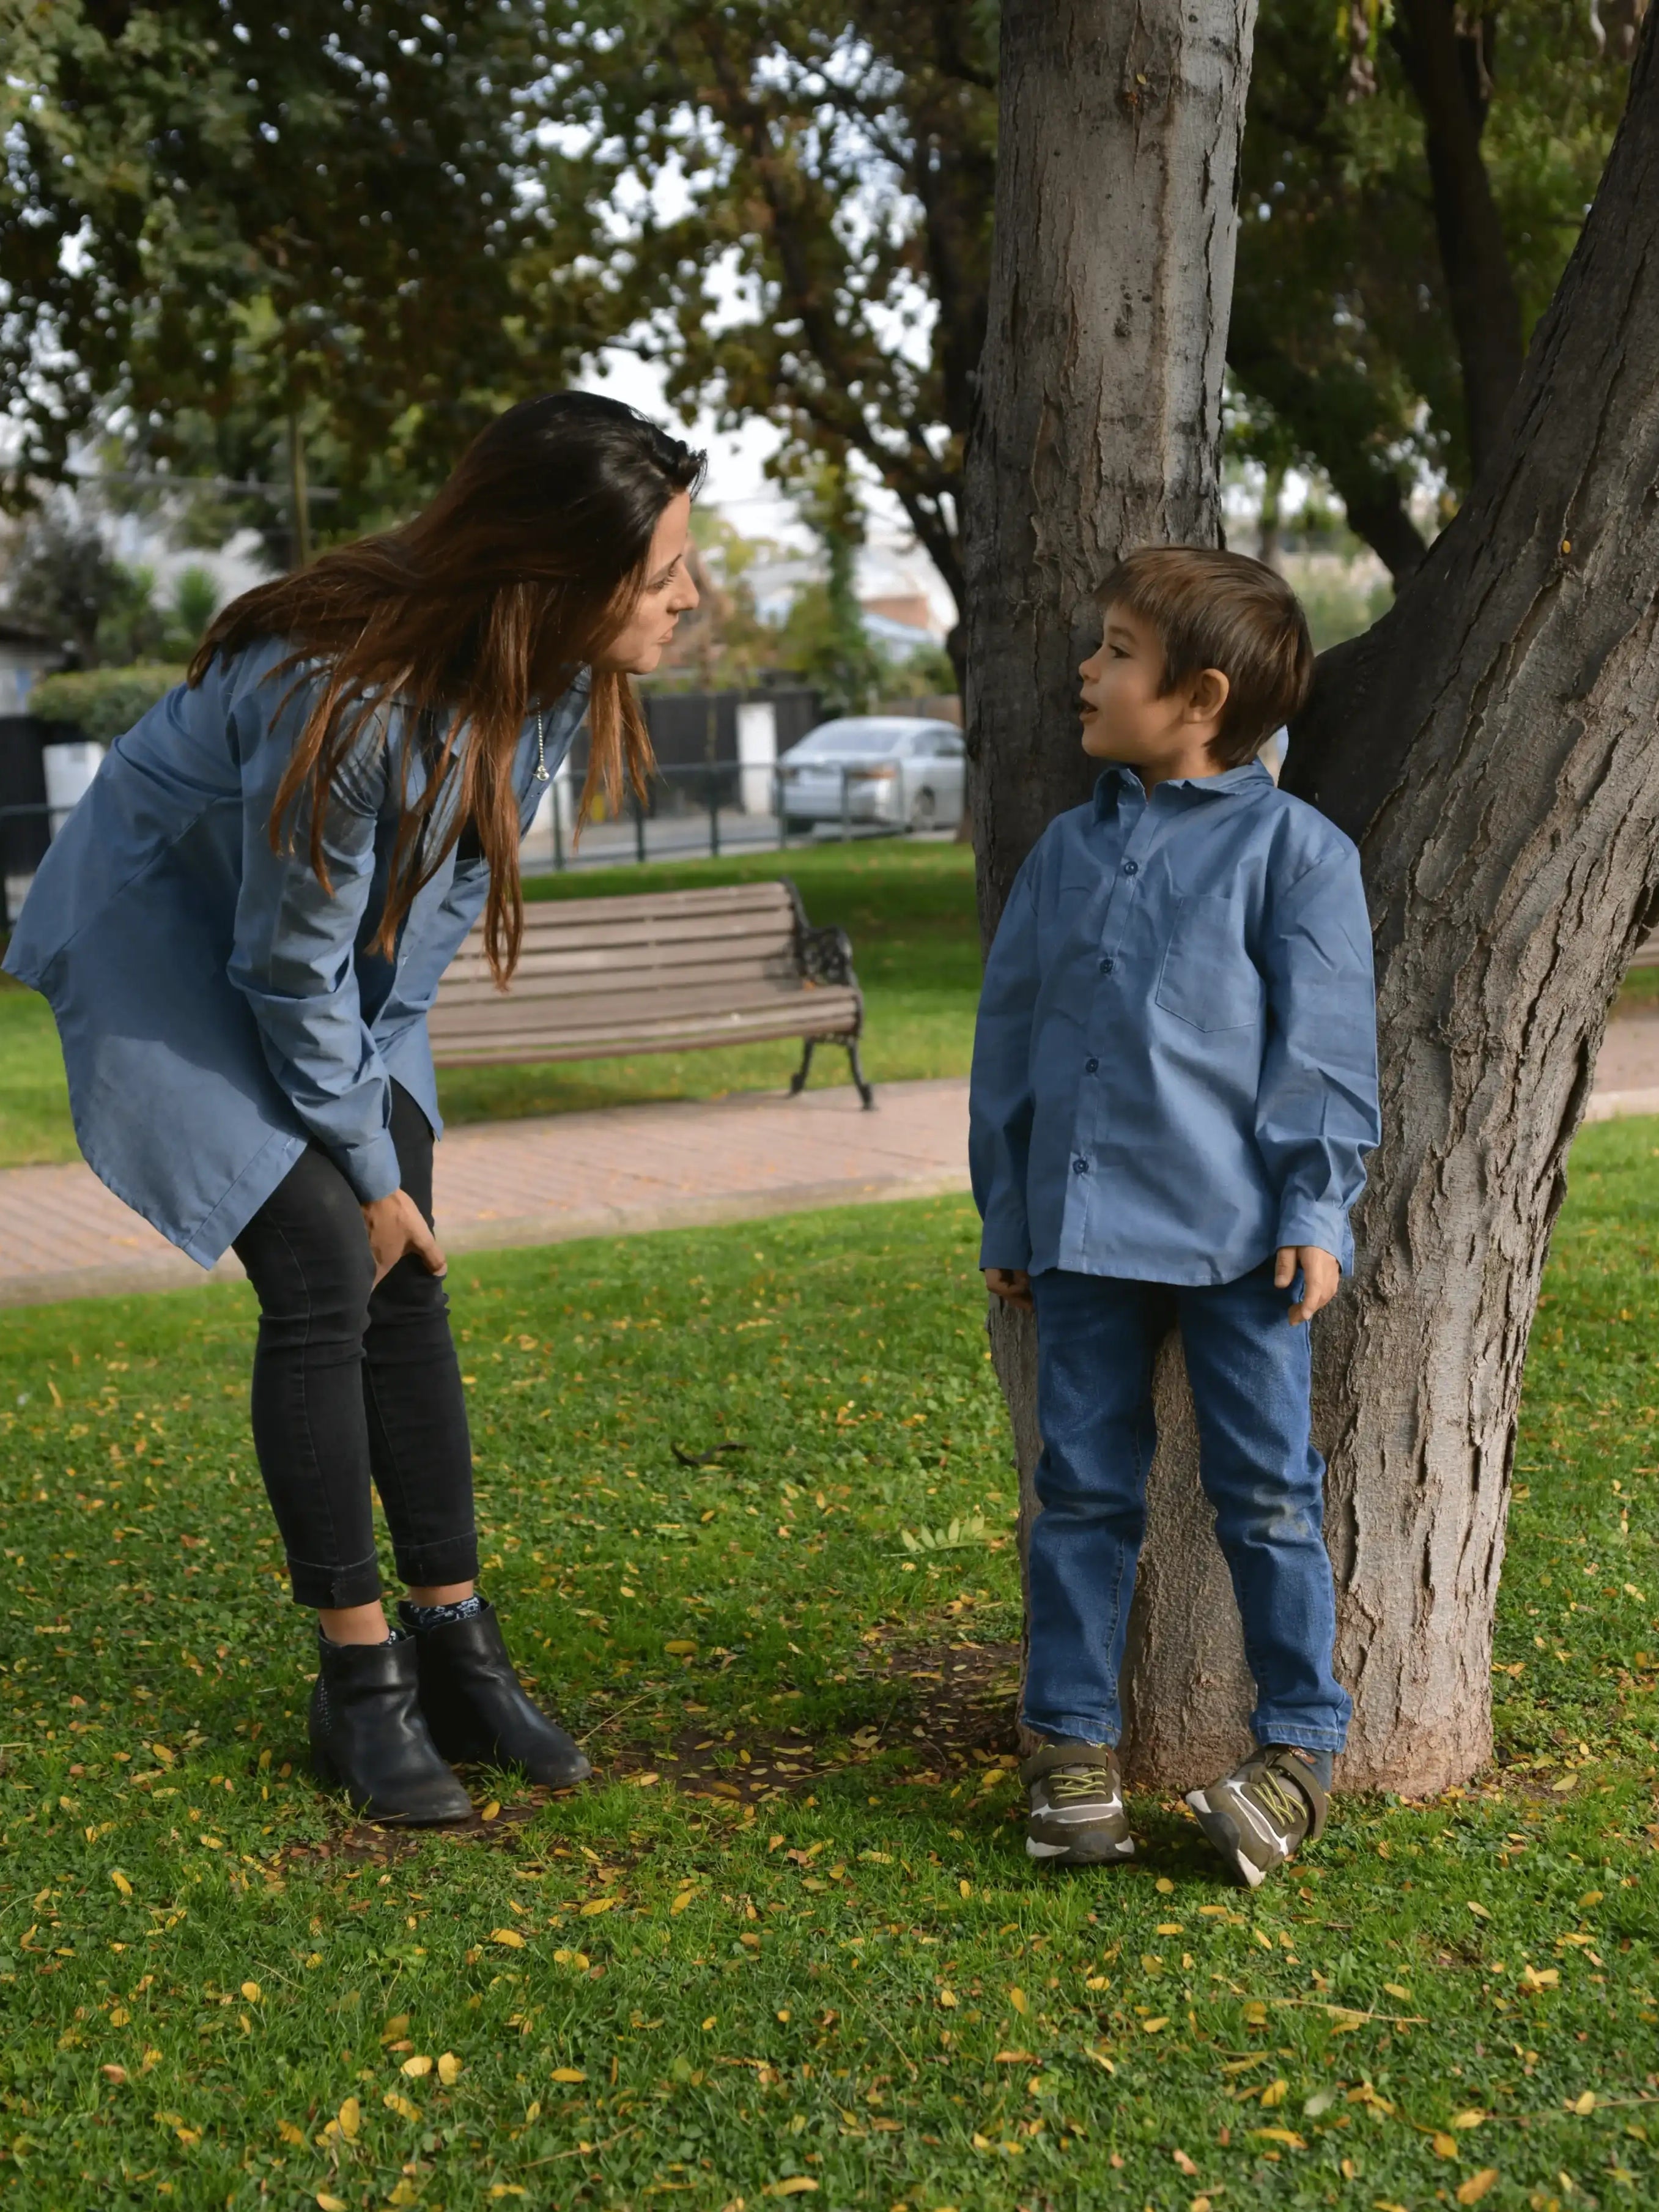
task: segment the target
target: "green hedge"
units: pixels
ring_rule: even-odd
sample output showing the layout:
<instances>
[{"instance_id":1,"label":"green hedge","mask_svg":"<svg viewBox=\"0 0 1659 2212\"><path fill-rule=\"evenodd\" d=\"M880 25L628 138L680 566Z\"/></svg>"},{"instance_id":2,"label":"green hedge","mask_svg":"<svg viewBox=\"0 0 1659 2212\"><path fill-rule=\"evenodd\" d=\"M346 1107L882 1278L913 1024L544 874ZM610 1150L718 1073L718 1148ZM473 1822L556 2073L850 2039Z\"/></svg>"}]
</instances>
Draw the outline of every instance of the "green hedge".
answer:
<instances>
[{"instance_id":1,"label":"green hedge","mask_svg":"<svg viewBox=\"0 0 1659 2212\"><path fill-rule=\"evenodd\" d=\"M27 711L42 719L76 726L87 738L107 743L130 729L147 710L185 678L183 666L140 663L134 665L51 675L40 680L28 694Z\"/></svg>"}]
</instances>

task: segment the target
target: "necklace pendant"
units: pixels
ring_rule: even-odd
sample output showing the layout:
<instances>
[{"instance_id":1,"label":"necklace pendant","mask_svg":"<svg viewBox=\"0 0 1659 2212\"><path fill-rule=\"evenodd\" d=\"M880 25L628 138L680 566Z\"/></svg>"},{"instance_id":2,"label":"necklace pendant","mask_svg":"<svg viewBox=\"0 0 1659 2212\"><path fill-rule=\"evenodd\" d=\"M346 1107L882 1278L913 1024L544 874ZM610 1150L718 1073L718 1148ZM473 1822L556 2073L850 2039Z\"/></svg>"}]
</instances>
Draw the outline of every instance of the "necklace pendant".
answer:
<instances>
[{"instance_id":1,"label":"necklace pendant","mask_svg":"<svg viewBox=\"0 0 1659 2212\"><path fill-rule=\"evenodd\" d=\"M545 760L544 719L539 711L537 717L538 761L534 774L536 782L545 784L550 781L550 774L546 766Z\"/></svg>"}]
</instances>

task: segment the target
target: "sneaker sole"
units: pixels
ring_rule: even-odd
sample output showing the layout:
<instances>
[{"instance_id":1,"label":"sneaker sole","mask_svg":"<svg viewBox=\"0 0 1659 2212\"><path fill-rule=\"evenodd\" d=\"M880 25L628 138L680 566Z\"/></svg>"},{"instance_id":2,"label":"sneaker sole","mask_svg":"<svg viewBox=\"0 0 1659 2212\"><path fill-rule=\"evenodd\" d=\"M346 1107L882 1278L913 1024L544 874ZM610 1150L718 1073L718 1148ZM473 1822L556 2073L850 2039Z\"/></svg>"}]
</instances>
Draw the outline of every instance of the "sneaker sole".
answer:
<instances>
[{"instance_id":1,"label":"sneaker sole","mask_svg":"<svg viewBox=\"0 0 1659 2212\"><path fill-rule=\"evenodd\" d=\"M1235 1825L1225 1811L1211 1807L1206 1791L1196 1790L1188 1793L1184 1801L1194 1814L1206 1836L1223 1859L1231 1866L1246 1886L1254 1890L1265 1881L1265 1870L1255 1865L1242 1849Z\"/></svg>"},{"instance_id":2,"label":"sneaker sole","mask_svg":"<svg viewBox=\"0 0 1659 2212\"><path fill-rule=\"evenodd\" d=\"M1132 1838L1091 1848L1085 1839L1074 1844L1048 1843L1028 1835L1025 1846L1028 1857L1039 1863L1059 1864L1083 1867L1125 1862L1134 1856L1134 1847Z\"/></svg>"}]
</instances>

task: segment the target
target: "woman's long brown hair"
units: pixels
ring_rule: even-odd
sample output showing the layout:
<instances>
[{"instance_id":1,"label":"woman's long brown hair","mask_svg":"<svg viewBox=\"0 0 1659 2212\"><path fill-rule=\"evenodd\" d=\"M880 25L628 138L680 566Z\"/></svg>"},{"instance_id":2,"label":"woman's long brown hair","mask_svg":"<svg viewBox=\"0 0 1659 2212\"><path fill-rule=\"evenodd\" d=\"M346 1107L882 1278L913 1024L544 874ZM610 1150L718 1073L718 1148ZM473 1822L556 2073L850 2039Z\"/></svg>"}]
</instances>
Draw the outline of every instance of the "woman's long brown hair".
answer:
<instances>
[{"instance_id":1,"label":"woman's long brown hair","mask_svg":"<svg viewBox=\"0 0 1659 2212\"><path fill-rule=\"evenodd\" d=\"M471 822L489 871L484 942L493 973L504 984L516 963L522 932L519 811L512 771L525 720L539 706L550 705L629 617L642 587L654 528L669 501L700 481L704 459L622 403L590 393L557 393L516 404L481 433L430 505L405 526L326 552L309 567L262 584L227 605L210 627L188 673L198 685L217 658L273 638L291 648L283 668L306 683L308 664L321 664L315 696L275 799L270 836L277 849L304 820L310 864L329 889L323 844L329 797L343 763L393 698L406 713L402 808L376 947L390 955L412 901ZM580 813L586 821L601 790L614 806L627 780L641 795L653 761L647 727L625 675L594 672L588 704L590 752ZM434 752L421 791L410 793L413 732L431 730ZM441 803L442 836L424 834Z\"/></svg>"}]
</instances>

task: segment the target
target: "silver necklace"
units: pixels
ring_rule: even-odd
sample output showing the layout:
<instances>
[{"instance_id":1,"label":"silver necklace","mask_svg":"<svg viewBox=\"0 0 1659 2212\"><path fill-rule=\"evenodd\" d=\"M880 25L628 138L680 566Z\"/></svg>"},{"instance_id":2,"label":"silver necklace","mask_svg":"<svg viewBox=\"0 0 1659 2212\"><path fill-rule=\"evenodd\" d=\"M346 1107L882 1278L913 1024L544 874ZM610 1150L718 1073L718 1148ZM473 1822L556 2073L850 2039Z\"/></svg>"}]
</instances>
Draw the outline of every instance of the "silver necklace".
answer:
<instances>
[{"instance_id":1,"label":"silver necklace","mask_svg":"<svg viewBox=\"0 0 1659 2212\"><path fill-rule=\"evenodd\" d=\"M544 784L551 780L545 761L544 718L542 713L538 710L536 719L538 756L535 780Z\"/></svg>"}]
</instances>

